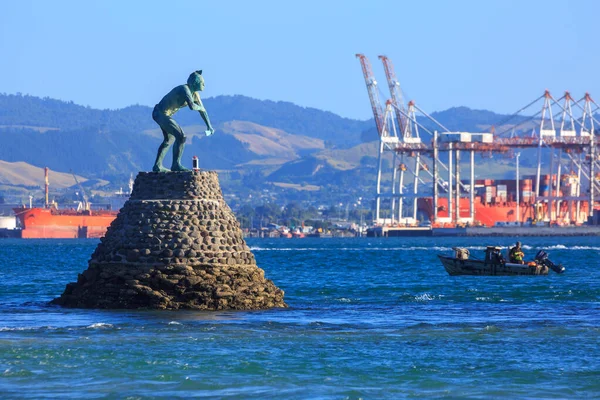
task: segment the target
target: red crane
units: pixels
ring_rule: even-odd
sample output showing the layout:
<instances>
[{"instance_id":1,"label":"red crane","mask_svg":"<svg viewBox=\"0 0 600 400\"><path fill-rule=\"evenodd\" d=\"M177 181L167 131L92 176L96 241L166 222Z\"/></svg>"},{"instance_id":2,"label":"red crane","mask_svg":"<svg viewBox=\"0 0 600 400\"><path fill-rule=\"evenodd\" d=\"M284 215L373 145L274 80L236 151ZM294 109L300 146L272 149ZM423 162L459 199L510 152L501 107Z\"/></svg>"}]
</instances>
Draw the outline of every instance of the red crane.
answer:
<instances>
[{"instance_id":1,"label":"red crane","mask_svg":"<svg viewBox=\"0 0 600 400\"><path fill-rule=\"evenodd\" d=\"M382 135L384 124L384 116L382 107L379 98L377 90L377 83L374 77L369 60L364 54L356 54L356 57L359 58L362 68L365 81L371 104L379 136Z\"/></svg>"},{"instance_id":2,"label":"red crane","mask_svg":"<svg viewBox=\"0 0 600 400\"><path fill-rule=\"evenodd\" d=\"M405 131L407 124L406 117L400 110L406 112L402 95L400 88L400 84L395 74L392 62L389 58L381 54L379 57L383 64L393 104L395 104L395 112L399 129L403 136L407 135Z\"/></svg>"}]
</instances>

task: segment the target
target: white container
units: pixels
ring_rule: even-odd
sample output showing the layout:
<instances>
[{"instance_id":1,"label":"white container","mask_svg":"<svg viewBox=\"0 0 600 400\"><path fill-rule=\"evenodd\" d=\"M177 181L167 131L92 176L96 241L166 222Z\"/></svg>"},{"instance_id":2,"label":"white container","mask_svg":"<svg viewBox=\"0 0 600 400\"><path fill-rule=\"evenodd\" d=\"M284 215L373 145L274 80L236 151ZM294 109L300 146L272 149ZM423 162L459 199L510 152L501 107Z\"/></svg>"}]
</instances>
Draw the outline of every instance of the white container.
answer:
<instances>
[{"instance_id":1,"label":"white container","mask_svg":"<svg viewBox=\"0 0 600 400\"><path fill-rule=\"evenodd\" d=\"M440 136L440 141L445 142L471 142L471 134L467 132L449 132L445 133L441 133Z\"/></svg>"},{"instance_id":2,"label":"white container","mask_svg":"<svg viewBox=\"0 0 600 400\"><path fill-rule=\"evenodd\" d=\"M16 217L12 216L0 216L0 229L16 229Z\"/></svg>"}]
</instances>

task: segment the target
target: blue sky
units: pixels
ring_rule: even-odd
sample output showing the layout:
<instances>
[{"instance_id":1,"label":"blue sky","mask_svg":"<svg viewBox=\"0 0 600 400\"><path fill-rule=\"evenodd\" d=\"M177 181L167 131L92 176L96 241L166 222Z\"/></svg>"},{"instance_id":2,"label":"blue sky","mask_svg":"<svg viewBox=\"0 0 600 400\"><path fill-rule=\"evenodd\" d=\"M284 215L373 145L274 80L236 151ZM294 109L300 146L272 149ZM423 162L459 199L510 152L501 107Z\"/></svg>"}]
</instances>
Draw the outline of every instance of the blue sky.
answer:
<instances>
[{"instance_id":1,"label":"blue sky","mask_svg":"<svg viewBox=\"0 0 600 400\"><path fill-rule=\"evenodd\" d=\"M62 1L0 0L0 92L52 97L98 108L120 108L133 104L154 105L173 86L183 83L191 71L203 68L206 82L204 97L239 94L261 99L288 101L302 106L323 109L349 118L366 119L372 116L357 53L369 56L384 97L389 97L378 55L385 54L392 60L405 95L430 113L459 105L505 113L515 111L548 89L558 98L567 89L578 99L587 91L596 99L600 98L600 46L598 27L600 3L592 0L564 1L511 0L447 1L338 1L334 0L274 1L114 1Z\"/></svg>"}]
</instances>

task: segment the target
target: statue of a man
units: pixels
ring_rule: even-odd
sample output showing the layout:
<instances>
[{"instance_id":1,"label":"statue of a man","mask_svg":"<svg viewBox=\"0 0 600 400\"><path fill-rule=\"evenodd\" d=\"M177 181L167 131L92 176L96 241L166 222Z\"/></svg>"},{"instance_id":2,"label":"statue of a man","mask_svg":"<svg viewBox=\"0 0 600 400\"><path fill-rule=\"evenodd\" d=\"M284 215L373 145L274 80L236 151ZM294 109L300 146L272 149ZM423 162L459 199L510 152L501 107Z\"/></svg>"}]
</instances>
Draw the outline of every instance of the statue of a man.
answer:
<instances>
[{"instance_id":1,"label":"statue of a man","mask_svg":"<svg viewBox=\"0 0 600 400\"><path fill-rule=\"evenodd\" d=\"M198 93L204 89L204 81L201 70L193 72L188 78L187 84L177 86L170 91L154 108L152 115L153 119L161 128L164 138L158 150L156 160L152 170L155 172L167 172L168 170L162 166L162 162L170 146L175 142L173 149L173 159L171 171L190 171L182 166L181 161L183 150L185 146L186 137L182 129L171 116L186 105L191 109L198 111L206 124L207 129L205 133L208 137L215 132L211 125L207 112L202 103Z\"/></svg>"}]
</instances>

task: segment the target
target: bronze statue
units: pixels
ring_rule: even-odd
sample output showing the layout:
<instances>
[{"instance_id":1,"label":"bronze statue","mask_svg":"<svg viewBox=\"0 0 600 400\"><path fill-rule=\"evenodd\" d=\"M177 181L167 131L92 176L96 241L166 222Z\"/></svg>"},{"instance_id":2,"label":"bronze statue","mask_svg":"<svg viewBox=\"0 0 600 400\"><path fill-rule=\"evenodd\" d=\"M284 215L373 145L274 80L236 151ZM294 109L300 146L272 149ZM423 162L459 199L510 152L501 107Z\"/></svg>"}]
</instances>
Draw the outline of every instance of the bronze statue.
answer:
<instances>
[{"instance_id":1,"label":"bronze statue","mask_svg":"<svg viewBox=\"0 0 600 400\"><path fill-rule=\"evenodd\" d=\"M170 146L175 142L173 149L173 159L171 171L190 171L182 166L181 161L183 150L185 146L186 137L182 129L171 116L186 105L191 109L198 111L206 124L207 128L205 132L206 136L211 136L214 132L206 110L203 105L198 92L204 90L204 80L202 76L202 70L192 72L187 80L187 84L176 86L166 95L162 99L154 108L152 115L153 119L161 128L164 138L158 150L156 160L152 170L155 172L166 172L170 171L162 166L162 162Z\"/></svg>"}]
</instances>

